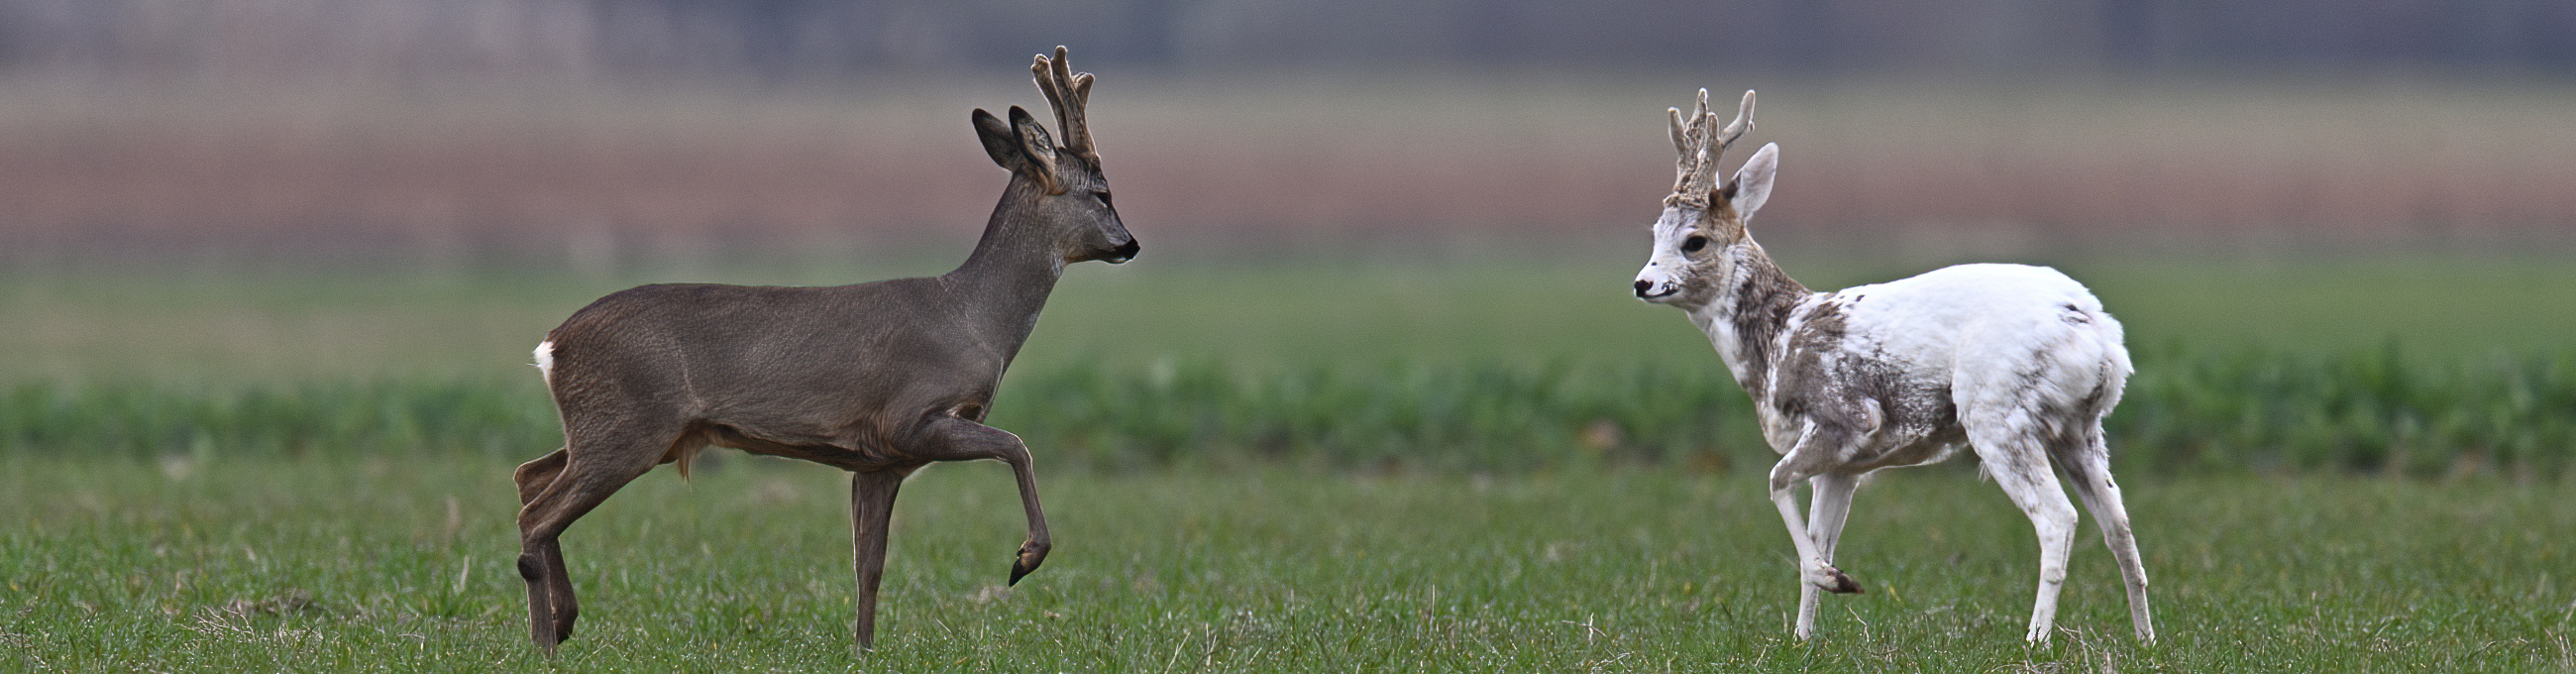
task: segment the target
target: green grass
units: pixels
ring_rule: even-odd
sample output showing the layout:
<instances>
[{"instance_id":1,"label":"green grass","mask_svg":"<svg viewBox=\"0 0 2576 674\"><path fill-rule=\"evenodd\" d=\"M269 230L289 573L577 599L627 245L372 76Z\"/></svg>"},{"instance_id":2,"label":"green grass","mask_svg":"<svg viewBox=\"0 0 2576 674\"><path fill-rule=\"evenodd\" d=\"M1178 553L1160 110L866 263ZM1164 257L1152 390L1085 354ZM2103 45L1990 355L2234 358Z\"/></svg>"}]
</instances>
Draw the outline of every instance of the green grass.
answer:
<instances>
[{"instance_id":1,"label":"green grass","mask_svg":"<svg viewBox=\"0 0 2576 674\"><path fill-rule=\"evenodd\" d=\"M2565 671L2571 667L2569 565L2576 508L2558 485L2325 478L2127 479L2153 589L2162 643L2133 644L2114 566L2090 532L2079 538L2054 644L2037 650L2021 645L2036 565L2029 526L1993 486L1942 471L1892 474L1862 491L1839 561L1870 593L1829 599L1814 644L1786 638L1795 595L1786 539L1754 476L1665 471L1553 472L1501 478L1276 470L1043 474L1058 549L1046 567L1011 591L998 588L1022 527L1007 472L992 463L933 468L908 484L898 511L878 653L851 652L846 483L835 470L760 459L723 460L687 484L667 470L648 475L573 528L565 543L585 611L575 638L551 661L527 647L505 460L379 456L366 459L206 461L31 458L0 476L0 669L239 671L1703 671L1720 670Z\"/></svg>"}]
</instances>

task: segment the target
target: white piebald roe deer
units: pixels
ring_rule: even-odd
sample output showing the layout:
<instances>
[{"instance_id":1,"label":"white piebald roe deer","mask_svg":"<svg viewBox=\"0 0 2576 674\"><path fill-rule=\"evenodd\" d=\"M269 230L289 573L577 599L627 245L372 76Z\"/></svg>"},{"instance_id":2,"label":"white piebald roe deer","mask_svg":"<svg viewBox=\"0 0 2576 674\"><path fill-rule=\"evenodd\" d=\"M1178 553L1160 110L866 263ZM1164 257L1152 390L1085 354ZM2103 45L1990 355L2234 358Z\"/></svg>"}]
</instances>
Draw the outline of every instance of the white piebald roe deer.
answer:
<instances>
[{"instance_id":1,"label":"white piebald roe deer","mask_svg":"<svg viewBox=\"0 0 2576 674\"><path fill-rule=\"evenodd\" d=\"M1855 489L1864 475L1876 469L1937 463L1965 445L2034 525L2040 545L2039 582L2026 640L2037 644L2048 640L2078 518L2051 467L2052 459L2094 516L2123 574L2137 639L2153 642L2145 576L2099 422L2115 407L2131 369L2120 326L2084 286L2051 268L2000 264L1957 265L1905 279L1826 293L1812 292L1781 271L1747 232L1746 223L1767 201L1777 169L1778 145L1765 144L1722 186L1714 179L1725 148L1752 127L1753 92L1745 93L1735 120L1720 128L1703 89L1691 116L1671 110L1671 134L1680 154L1677 184L1655 226L1652 256L1633 284L1637 298L1680 308L1707 334L1733 376L1754 401L1763 434L1782 458L1769 475L1771 495L1790 532L1799 559L1801 596L1794 632L1802 640L1813 632L1820 591L1857 594L1861 586L1831 563ZM1797 482L1809 482L1813 501L1804 521L1793 497Z\"/></svg>"},{"instance_id":2,"label":"white piebald roe deer","mask_svg":"<svg viewBox=\"0 0 2576 674\"><path fill-rule=\"evenodd\" d=\"M709 444L826 464L851 471L858 645L871 648L891 508L904 477L930 462L993 459L1014 471L1030 532L1010 566L1012 584L1040 566L1051 548L1027 448L1016 435L981 424L1005 370L1022 346L1067 264L1084 261L1126 262L1140 249L1116 215L1084 117L1093 75L1070 73L1060 46L1052 59L1040 54L1032 68L1065 140L1060 147L1030 114L1014 105L1005 122L978 108L971 121L988 155L1012 175L975 249L960 267L942 276L828 287L753 287L707 284L652 284L605 296L566 319L534 352L563 420L567 446L517 468L522 546L518 567L527 583L533 642L549 651L571 634L578 608L558 540L565 528L626 484L659 464L677 462L684 476L692 456Z\"/></svg>"}]
</instances>

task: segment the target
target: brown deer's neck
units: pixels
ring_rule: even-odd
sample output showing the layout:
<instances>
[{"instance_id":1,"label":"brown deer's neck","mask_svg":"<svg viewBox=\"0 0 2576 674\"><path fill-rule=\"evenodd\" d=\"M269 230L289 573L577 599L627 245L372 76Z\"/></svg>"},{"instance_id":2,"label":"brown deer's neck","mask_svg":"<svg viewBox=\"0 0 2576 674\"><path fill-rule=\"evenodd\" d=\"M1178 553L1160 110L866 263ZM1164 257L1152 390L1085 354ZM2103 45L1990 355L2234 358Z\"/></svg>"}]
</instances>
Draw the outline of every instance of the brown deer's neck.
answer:
<instances>
[{"instance_id":1,"label":"brown deer's neck","mask_svg":"<svg viewBox=\"0 0 2576 674\"><path fill-rule=\"evenodd\" d=\"M960 300L957 304L968 322L986 342L999 347L1006 362L1015 355L1030 334L1066 264L1049 227L1039 217L1034 208L1038 190L1030 180L1015 176L996 208L972 254L958 268L940 277L941 284Z\"/></svg>"},{"instance_id":2,"label":"brown deer's neck","mask_svg":"<svg viewBox=\"0 0 2576 674\"><path fill-rule=\"evenodd\" d=\"M1792 316L1813 293L1782 271L1759 245L1748 239L1721 252L1728 258L1727 275L1718 281L1716 292L1707 304L1689 309L1690 314L1712 341L1739 384L1757 401L1762 399Z\"/></svg>"}]
</instances>

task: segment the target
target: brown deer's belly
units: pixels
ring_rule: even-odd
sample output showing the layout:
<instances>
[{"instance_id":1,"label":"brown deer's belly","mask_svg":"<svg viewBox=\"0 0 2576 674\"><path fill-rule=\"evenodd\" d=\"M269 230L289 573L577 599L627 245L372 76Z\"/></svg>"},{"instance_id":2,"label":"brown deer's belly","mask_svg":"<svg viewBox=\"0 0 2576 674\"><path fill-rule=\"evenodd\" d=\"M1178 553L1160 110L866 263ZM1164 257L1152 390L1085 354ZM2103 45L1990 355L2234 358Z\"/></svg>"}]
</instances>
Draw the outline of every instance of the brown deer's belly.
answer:
<instances>
[{"instance_id":1,"label":"brown deer's belly","mask_svg":"<svg viewBox=\"0 0 2576 674\"><path fill-rule=\"evenodd\" d=\"M910 469L928 463L922 460L905 457L886 449L882 443L859 443L857 448L817 442L784 442L752 436L730 426L708 423L700 426L699 436L703 438L702 443L737 449L756 454L805 460L856 472L872 472L889 469Z\"/></svg>"}]
</instances>

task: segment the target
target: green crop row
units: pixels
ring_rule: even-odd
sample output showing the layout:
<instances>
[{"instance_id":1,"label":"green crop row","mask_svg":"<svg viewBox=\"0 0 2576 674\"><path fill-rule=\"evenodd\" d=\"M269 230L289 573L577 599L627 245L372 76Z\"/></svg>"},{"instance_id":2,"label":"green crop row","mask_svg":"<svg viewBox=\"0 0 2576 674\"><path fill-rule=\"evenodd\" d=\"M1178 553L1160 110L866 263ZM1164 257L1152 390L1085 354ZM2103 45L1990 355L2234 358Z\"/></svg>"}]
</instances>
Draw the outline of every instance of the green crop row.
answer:
<instances>
[{"instance_id":1,"label":"green crop row","mask_svg":"<svg viewBox=\"0 0 2576 674\"><path fill-rule=\"evenodd\" d=\"M1760 468L1774 459L1757 434L1749 402L1713 358L1707 362L1586 365L1483 362L1454 365L1398 363L1367 371L1335 366L1248 368L1213 362L1160 363L1134 369L1075 364L1019 370L1008 381L990 422L1025 437L1050 467L1126 468L1276 462L1323 467L1512 472L1576 464L1645 464L1705 469ZM2168 349L2143 351L2124 400L2107 424L2119 467L2165 473L2316 471L2431 475L2486 471L2512 476L2558 476L2576 465L2576 353L2521 355L2426 363L2389 349L2331 354ZM383 452L479 452L501 459L527 459L560 445L560 432L545 391L530 381L337 381L208 391L148 383L25 384L0 392L0 450L65 455L283 455Z\"/></svg>"},{"instance_id":2,"label":"green crop row","mask_svg":"<svg viewBox=\"0 0 2576 674\"><path fill-rule=\"evenodd\" d=\"M2217 468L2258 470L2333 470L2431 475L2489 471L2517 477L2563 475L2576 465L2576 353L2525 354L2427 363L2409 359L2392 347L2374 351L2328 355L2239 351L2142 358L2119 409L2107 422L2125 462L2174 473Z\"/></svg>"}]
</instances>

